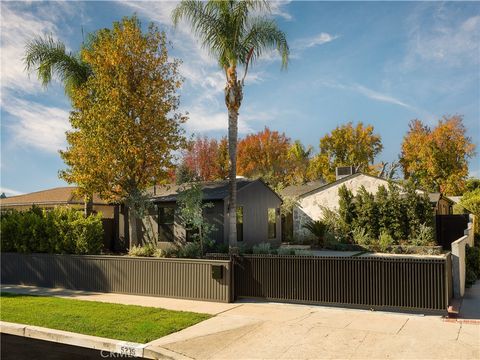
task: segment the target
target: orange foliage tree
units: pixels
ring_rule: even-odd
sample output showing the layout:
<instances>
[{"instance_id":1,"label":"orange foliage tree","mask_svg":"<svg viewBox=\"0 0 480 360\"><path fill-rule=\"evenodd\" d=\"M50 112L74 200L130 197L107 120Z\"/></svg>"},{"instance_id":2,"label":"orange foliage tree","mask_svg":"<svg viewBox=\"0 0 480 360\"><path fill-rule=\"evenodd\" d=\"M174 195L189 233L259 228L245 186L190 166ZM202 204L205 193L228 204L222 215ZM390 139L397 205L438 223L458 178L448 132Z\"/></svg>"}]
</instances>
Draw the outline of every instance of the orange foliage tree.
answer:
<instances>
[{"instance_id":1,"label":"orange foliage tree","mask_svg":"<svg viewBox=\"0 0 480 360\"><path fill-rule=\"evenodd\" d=\"M400 161L405 177L412 178L417 185L429 191L437 191L450 195L460 195L464 191L466 179L468 175L468 159L474 155L475 146L466 134L466 130L463 124L463 117L459 115L449 117L445 116L439 120L437 126L432 129L417 119L412 121L409 125L409 130L403 140Z\"/></svg>"},{"instance_id":2,"label":"orange foliage tree","mask_svg":"<svg viewBox=\"0 0 480 360\"><path fill-rule=\"evenodd\" d=\"M266 126L264 130L255 134L251 134L240 140L238 144L237 165L237 171L239 175L245 176L251 178L261 177L274 187L281 183L285 183L290 171L290 163L289 151L291 147L291 140L284 134L277 131L272 131Z\"/></svg>"}]
</instances>

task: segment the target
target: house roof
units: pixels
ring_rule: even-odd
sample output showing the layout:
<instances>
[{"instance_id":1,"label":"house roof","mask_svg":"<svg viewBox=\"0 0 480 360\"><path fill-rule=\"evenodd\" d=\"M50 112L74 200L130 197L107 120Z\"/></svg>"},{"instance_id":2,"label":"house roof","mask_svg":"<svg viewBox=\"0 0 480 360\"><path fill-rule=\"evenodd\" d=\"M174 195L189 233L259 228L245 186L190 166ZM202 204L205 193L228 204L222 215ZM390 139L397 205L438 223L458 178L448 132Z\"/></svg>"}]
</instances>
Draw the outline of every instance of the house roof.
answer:
<instances>
[{"instance_id":1,"label":"house roof","mask_svg":"<svg viewBox=\"0 0 480 360\"><path fill-rule=\"evenodd\" d=\"M315 190L327 184L324 180L316 180L300 185L293 185L283 188L285 189L280 190L281 195L284 196L294 197L298 197L313 190Z\"/></svg>"},{"instance_id":2,"label":"house roof","mask_svg":"<svg viewBox=\"0 0 480 360\"><path fill-rule=\"evenodd\" d=\"M221 181L201 182L203 196L203 200L223 200L229 196L229 181L227 180ZM152 196L152 201L157 202L175 202L178 194L184 185L168 184L166 185L156 186L151 190ZM260 182L273 192L262 180L237 179L237 192L241 191L250 184L257 182Z\"/></svg>"},{"instance_id":3,"label":"house roof","mask_svg":"<svg viewBox=\"0 0 480 360\"><path fill-rule=\"evenodd\" d=\"M454 202L451 198L444 196L440 193L436 192L437 193L429 193L428 195L431 203L437 203L441 200L439 199L444 199L448 201L450 204L454 204Z\"/></svg>"},{"instance_id":4,"label":"house roof","mask_svg":"<svg viewBox=\"0 0 480 360\"><path fill-rule=\"evenodd\" d=\"M56 188L50 189L0 199L0 206L39 205L71 204L84 204L84 199L80 196L76 195L75 192L79 187L60 187ZM93 202L95 204L107 204L107 202L101 199L96 195L94 195Z\"/></svg>"}]
</instances>

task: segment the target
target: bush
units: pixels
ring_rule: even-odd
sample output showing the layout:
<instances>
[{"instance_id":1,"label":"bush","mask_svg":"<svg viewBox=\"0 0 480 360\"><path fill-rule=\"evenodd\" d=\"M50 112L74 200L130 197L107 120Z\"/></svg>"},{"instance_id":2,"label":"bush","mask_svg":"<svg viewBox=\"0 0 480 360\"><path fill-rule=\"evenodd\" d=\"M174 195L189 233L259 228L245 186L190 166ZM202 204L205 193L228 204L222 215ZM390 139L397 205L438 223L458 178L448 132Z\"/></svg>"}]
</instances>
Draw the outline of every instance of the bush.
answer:
<instances>
[{"instance_id":1,"label":"bush","mask_svg":"<svg viewBox=\"0 0 480 360\"><path fill-rule=\"evenodd\" d=\"M354 242L359 245L363 245L363 246L372 244L372 240L367 232L364 228L354 228L352 232Z\"/></svg>"},{"instance_id":2,"label":"bush","mask_svg":"<svg viewBox=\"0 0 480 360\"><path fill-rule=\"evenodd\" d=\"M199 258L202 256L201 247L199 242L190 242L185 245L179 248L178 253L179 254L177 254L179 258Z\"/></svg>"},{"instance_id":3,"label":"bush","mask_svg":"<svg viewBox=\"0 0 480 360\"><path fill-rule=\"evenodd\" d=\"M480 248L475 246L473 248L466 244L466 286L469 287L474 284L477 279L480 279Z\"/></svg>"},{"instance_id":4,"label":"bush","mask_svg":"<svg viewBox=\"0 0 480 360\"><path fill-rule=\"evenodd\" d=\"M99 254L103 244L103 228L100 214L85 217L81 211L66 207L57 207L50 211L42 210L37 207L24 212L10 211L3 213L0 224L1 242L1 251L5 252L36 253L88 254Z\"/></svg>"},{"instance_id":5,"label":"bush","mask_svg":"<svg viewBox=\"0 0 480 360\"><path fill-rule=\"evenodd\" d=\"M425 224L420 224L420 225L417 232L414 236L416 236L414 238L410 240L411 245L420 246L429 246L433 244L435 242L434 237L434 231L432 227L428 226Z\"/></svg>"},{"instance_id":6,"label":"bush","mask_svg":"<svg viewBox=\"0 0 480 360\"><path fill-rule=\"evenodd\" d=\"M394 244L394 240L392 236L386 231L382 230L380 233L379 242L379 246L381 250L382 251L384 252L388 249Z\"/></svg>"},{"instance_id":7,"label":"bush","mask_svg":"<svg viewBox=\"0 0 480 360\"><path fill-rule=\"evenodd\" d=\"M260 243L260 244L253 246L252 250L253 252L253 254L270 254L271 250L271 247L269 243Z\"/></svg>"},{"instance_id":8,"label":"bush","mask_svg":"<svg viewBox=\"0 0 480 360\"><path fill-rule=\"evenodd\" d=\"M317 245L321 247L324 247L325 243L324 238L325 233L327 229L327 225L322 221L315 221L311 220L303 226L313 234L317 241Z\"/></svg>"},{"instance_id":9,"label":"bush","mask_svg":"<svg viewBox=\"0 0 480 360\"><path fill-rule=\"evenodd\" d=\"M157 249L156 250L156 246L150 243L143 246L140 246L134 245L129 249L128 254L130 256L147 257L153 257Z\"/></svg>"},{"instance_id":10,"label":"bush","mask_svg":"<svg viewBox=\"0 0 480 360\"><path fill-rule=\"evenodd\" d=\"M295 255L295 249L289 248L283 248L281 247L277 249L276 252L277 255Z\"/></svg>"}]
</instances>

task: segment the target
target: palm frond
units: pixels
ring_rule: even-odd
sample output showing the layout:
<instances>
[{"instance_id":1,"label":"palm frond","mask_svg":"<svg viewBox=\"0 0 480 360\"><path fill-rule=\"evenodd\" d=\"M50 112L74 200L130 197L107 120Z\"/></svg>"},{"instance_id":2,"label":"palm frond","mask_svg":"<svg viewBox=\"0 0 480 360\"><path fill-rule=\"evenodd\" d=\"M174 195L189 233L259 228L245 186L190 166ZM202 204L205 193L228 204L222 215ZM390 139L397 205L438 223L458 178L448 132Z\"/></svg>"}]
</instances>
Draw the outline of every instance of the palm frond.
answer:
<instances>
[{"instance_id":1,"label":"palm frond","mask_svg":"<svg viewBox=\"0 0 480 360\"><path fill-rule=\"evenodd\" d=\"M74 55L66 52L65 46L61 41L55 41L51 36L37 37L26 43L24 61L27 72L36 72L39 79L44 87L51 83L53 75L58 76L58 78L64 83L66 93L70 93L74 88L79 86L86 81L91 74L90 66Z\"/></svg>"}]
</instances>

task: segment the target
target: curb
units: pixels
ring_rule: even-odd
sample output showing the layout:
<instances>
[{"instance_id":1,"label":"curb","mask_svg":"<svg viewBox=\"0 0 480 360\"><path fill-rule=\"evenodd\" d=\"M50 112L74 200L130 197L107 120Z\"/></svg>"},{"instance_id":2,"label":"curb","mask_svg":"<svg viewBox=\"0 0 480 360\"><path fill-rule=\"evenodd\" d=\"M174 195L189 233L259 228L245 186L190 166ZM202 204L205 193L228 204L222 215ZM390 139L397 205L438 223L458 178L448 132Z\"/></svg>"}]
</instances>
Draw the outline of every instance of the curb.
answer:
<instances>
[{"instance_id":1,"label":"curb","mask_svg":"<svg viewBox=\"0 0 480 360\"><path fill-rule=\"evenodd\" d=\"M46 341L54 342L74 346L81 347L118 354L131 357L140 357L152 359L165 359L186 360L191 359L182 355L166 349L157 347L150 349L148 344L142 344L117 340L53 329L29 325L0 321L0 333Z\"/></svg>"}]
</instances>

